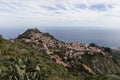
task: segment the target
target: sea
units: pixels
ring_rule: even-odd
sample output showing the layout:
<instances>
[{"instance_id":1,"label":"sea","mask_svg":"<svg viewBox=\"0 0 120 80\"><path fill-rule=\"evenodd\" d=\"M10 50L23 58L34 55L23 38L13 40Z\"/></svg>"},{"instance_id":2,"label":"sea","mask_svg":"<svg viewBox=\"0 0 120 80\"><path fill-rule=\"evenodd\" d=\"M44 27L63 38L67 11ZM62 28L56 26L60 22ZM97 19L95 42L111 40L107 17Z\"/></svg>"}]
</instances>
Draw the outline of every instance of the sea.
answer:
<instances>
[{"instance_id":1,"label":"sea","mask_svg":"<svg viewBox=\"0 0 120 80\"><path fill-rule=\"evenodd\" d=\"M103 28L92 27L36 27L42 32L47 32L54 36L56 38L61 41L68 42L79 42L85 44L94 43L100 46L108 47L113 48L120 48L120 29ZM28 29L26 28L19 28L21 27L17 28L18 27L14 28L0 28L0 34L6 39L11 39L15 38L20 34L21 34L26 30Z\"/></svg>"}]
</instances>

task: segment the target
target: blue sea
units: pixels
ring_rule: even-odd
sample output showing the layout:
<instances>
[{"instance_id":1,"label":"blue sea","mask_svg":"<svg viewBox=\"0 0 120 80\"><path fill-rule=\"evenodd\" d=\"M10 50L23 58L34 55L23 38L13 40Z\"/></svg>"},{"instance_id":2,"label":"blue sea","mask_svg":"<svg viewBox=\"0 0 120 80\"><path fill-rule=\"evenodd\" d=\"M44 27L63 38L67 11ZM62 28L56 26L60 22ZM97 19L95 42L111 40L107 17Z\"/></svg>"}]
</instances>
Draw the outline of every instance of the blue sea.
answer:
<instances>
[{"instance_id":1,"label":"blue sea","mask_svg":"<svg viewBox=\"0 0 120 80\"><path fill-rule=\"evenodd\" d=\"M56 38L62 41L69 42L73 42L88 43L96 43L98 45L108 47L115 48L119 48L120 46L120 29L113 29L105 28L89 27L38 27L38 30L39 28L41 32L47 32L54 36ZM0 30L0 34L2 34L4 38L9 39L17 37L18 35L24 32L27 28L1 28Z\"/></svg>"}]
</instances>

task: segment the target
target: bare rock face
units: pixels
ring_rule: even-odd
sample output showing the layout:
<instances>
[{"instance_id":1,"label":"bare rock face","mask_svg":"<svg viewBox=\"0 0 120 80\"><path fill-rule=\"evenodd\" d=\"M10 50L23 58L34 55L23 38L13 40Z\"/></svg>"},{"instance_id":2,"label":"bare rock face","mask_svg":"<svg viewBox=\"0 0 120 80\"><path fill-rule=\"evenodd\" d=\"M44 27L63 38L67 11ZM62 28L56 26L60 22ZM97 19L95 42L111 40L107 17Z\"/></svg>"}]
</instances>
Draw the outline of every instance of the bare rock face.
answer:
<instances>
[{"instance_id":1,"label":"bare rock face","mask_svg":"<svg viewBox=\"0 0 120 80\"><path fill-rule=\"evenodd\" d=\"M61 60L63 59L61 58L57 55L51 55L50 59L51 57L53 59L57 62L55 63L61 64L66 67L69 67L69 65Z\"/></svg>"}]
</instances>

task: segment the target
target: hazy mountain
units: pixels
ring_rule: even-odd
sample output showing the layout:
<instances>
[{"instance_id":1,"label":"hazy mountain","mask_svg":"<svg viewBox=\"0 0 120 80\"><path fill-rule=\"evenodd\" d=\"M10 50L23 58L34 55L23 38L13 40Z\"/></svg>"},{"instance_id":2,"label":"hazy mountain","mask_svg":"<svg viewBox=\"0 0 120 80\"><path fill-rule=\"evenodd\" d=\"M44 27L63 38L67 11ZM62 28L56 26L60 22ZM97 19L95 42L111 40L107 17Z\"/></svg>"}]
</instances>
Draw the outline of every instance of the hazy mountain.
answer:
<instances>
[{"instance_id":1,"label":"hazy mountain","mask_svg":"<svg viewBox=\"0 0 120 80\"><path fill-rule=\"evenodd\" d=\"M42 32L37 29L29 29L24 32L25 33L20 34L17 38L9 41L2 38L0 38L0 79L5 80L54 80L120 80L120 61L119 63L120 57L120 53L118 50L114 50L107 47L101 47L93 43L89 44L83 44L78 42L68 43L61 41L58 40L48 33Z\"/></svg>"}]
</instances>

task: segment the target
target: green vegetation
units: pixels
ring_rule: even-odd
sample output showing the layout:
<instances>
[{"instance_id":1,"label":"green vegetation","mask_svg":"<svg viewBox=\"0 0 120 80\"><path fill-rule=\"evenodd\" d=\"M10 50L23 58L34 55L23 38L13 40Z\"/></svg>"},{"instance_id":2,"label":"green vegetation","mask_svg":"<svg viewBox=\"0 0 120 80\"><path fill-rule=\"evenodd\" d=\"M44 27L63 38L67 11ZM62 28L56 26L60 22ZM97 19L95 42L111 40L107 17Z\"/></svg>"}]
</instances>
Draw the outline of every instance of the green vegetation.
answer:
<instances>
[{"instance_id":1,"label":"green vegetation","mask_svg":"<svg viewBox=\"0 0 120 80\"><path fill-rule=\"evenodd\" d=\"M18 36L18 39L23 38L29 38L33 35L31 34L40 33L40 31L36 28L34 29L29 29L24 33L23 34Z\"/></svg>"},{"instance_id":2,"label":"green vegetation","mask_svg":"<svg viewBox=\"0 0 120 80\"><path fill-rule=\"evenodd\" d=\"M45 52L44 53L40 52L38 53L35 51L31 51L31 49L28 49L30 48L20 43L14 43L7 41L3 39L0 39L2 46L0 48L0 80L30 80L28 79L33 80L69 80L67 79L72 80L76 80L76 78L70 74L68 74L67 69L61 65L55 63L54 60L50 59L50 57L49 56L44 54Z\"/></svg>"},{"instance_id":3,"label":"green vegetation","mask_svg":"<svg viewBox=\"0 0 120 80\"><path fill-rule=\"evenodd\" d=\"M0 80L120 80L120 52L106 47L100 47L97 45L93 43L90 44L89 47L93 47L95 51L97 47L98 48L106 53L104 56L101 51L94 54L89 54L89 52L87 51L83 51L84 54L82 56L81 54L74 57L73 55L78 52L75 49L75 51L71 49L71 52L65 45L65 43L61 42L60 41L56 39L48 33L43 33L38 30L38 29L29 29L12 42L4 39L1 36L0 41ZM44 36L44 39L38 38L38 41L36 37L35 40L33 35L37 33L40 33L40 35ZM46 46L46 42L42 41L45 39L45 41L48 41ZM46 54L48 50L51 54ZM28 39L28 42L27 42L23 39ZM67 50L69 55L64 54L67 52ZM58 57L55 57L56 54ZM65 65L62 64L67 64L67 66ZM52 59L54 56L55 58Z\"/></svg>"}]
</instances>

